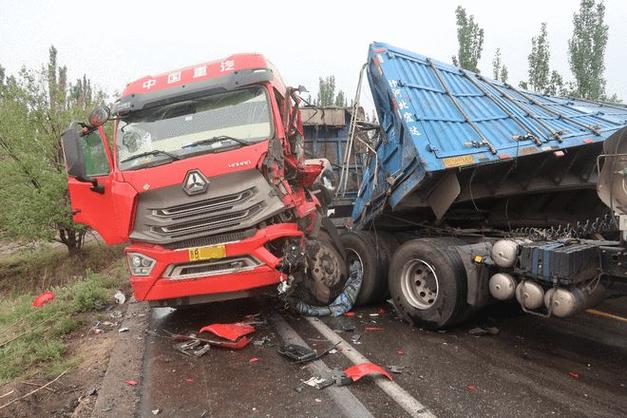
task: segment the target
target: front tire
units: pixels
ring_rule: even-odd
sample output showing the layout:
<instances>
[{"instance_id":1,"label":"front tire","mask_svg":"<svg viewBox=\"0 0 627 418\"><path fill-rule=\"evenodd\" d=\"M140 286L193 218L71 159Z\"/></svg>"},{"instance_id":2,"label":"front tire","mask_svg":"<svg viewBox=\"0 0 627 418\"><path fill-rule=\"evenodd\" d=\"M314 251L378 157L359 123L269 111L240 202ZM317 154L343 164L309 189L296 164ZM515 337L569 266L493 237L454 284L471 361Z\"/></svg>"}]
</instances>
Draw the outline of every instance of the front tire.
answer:
<instances>
[{"instance_id":1,"label":"front tire","mask_svg":"<svg viewBox=\"0 0 627 418\"><path fill-rule=\"evenodd\" d=\"M391 261L388 277L391 296L400 315L417 326L428 329L442 329L453 325L467 317L469 307L466 301L467 287L466 274L461 260L456 251L449 247L455 243L445 239L415 239L406 242L397 250Z\"/></svg>"}]
</instances>

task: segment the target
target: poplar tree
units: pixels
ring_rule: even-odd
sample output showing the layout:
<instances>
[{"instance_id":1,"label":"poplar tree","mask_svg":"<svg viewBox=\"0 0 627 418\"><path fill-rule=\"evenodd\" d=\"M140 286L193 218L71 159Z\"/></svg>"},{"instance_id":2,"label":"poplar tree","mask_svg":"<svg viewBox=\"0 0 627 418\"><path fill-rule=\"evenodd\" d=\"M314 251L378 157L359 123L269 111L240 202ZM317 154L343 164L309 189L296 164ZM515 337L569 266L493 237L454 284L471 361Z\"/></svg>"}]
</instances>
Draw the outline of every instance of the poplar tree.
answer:
<instances>
[{"instance_id":1,"label":"poplar tree","mask_svg":"<svg viewBox=\"0 0 627 418\"><path fill-rule=\"evenodd\" d=\"M484 31L475 21L473 15L468 15L464 7L458 6L455 12L456 16L458 47L458 55L453 57L453 63L457 66L475 72L479 72L478 65L482 52L484 37Z\"/></svg>"}]
</instances>

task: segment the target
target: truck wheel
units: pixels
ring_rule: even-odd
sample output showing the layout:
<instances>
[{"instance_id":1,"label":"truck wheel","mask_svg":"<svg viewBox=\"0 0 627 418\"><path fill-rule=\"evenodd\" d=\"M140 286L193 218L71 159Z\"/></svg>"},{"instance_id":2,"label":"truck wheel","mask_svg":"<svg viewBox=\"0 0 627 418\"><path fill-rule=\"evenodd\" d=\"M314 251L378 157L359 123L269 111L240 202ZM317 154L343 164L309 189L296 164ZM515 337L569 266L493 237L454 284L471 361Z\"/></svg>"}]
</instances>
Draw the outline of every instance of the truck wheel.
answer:
<instances>
[{"instance_id":1,"label":"truck wheel","mask_svg":"<svg viewBox=\"0 0 627 418\"><path fill-rule=\"evenodd\" d=\"M466 301L467 286L465 271L458 254L448 247L455 244L451 240L427 239L416 239L404 243L392 258L388 277L391 296L400 315L417 326L429 329L439 329L453 325L466 316L469 310Z\"/></svg>"},{"instance_id":2,"label":"truck wheel","mask_svg":"<svg viewBox=\"0 0 627 418\"><path fill-rule=\"evenodd\" d=\"M348 268L354 263L357 263L362 273L362 285L355 305L364 305L374 303L381 300L385 297L387 290L387 273L389 265L389 261L395 245L395 241L377 231L377 237L376 241L372 233L364 231L347 232L341 235L342 242L346 250Z\"/></svg>"}]
</instances>

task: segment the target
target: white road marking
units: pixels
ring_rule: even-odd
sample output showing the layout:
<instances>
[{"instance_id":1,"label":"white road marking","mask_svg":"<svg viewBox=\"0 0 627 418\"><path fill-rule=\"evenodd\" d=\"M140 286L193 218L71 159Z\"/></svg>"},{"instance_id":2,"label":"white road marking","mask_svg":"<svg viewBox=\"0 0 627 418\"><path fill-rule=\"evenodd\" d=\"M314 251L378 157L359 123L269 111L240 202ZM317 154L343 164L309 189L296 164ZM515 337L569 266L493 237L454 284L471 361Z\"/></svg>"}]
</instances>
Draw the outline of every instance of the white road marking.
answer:
<instances>
[{"instance_id":1,"label":"white road marking","mask_svg":"<svg viewBox=\"0 0 627 418\"><path fill-rule=\"evenodd\" d=\"M395 382L388 379L382 376L374 376L374 383L385 392L389 396L411 416L424 418L425 417L435 418L435 415L422 404ZM333 344L339 343L338 350L354 364L358 364L370 361L324 323L316 318L307 317L307 320L312 326Z\"/></svg>"},{"instance_id":2,"label":"white road marking","mask_svg":"<svg viewBox=\"0 0 627 418\"><path fill-rule=\"evenodd\" d=\"M324 390L338 406L344 416L351 418L375 418L370 412L354 395L347 387L339 386L330 386ZM279 335L284 342L309 347L307 344L285 320L280 316L276 314L272 316L271 320ZM312 373L323 376L330 376L332 372L322 360L317 360L307 364Z\"/></svg>"}]
</instances>

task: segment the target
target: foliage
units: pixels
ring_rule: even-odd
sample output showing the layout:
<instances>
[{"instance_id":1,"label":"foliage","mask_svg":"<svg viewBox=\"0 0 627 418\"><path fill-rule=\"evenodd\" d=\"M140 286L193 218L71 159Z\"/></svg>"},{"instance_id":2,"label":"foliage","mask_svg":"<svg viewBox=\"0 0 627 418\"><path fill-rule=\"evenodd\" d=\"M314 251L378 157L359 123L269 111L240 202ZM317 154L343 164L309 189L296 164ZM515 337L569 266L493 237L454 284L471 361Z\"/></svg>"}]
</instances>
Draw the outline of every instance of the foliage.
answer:
<instances>
[{"instance_id":1,"label":"foliage","mask_svg":"<svg viewBox=\"0 0 627 418\"><path fill-rule=\"evenodd\" d=\"M57 49L51 47L49 51L49 61L47 66L38 70L24 68L15 75L1 77L0 90L0 186L0 203L4 209L0 212L0 230L6 238L30 241L55 239L63 243L72 252L81 247L85 230L72 222L67 189L67 182L61 145L61 134L71 121L84 119L86 113L96 102L104 99L104 93L93 91L90 81L85 77L73 83L67 82L67 67L57 65Z\"/></svg>"},{"instance_id":2,"label":"foliage","mask_svg":"<svg viewBox=\"0 0 627 418\"><path fill-rule=\"evenodd\" d=\"M477 65L481 57L484 37L484 31L475 21L473 15L468 15L464 8L458 6L455 12L456 16L458 47L458 54L452 58L454 64L470 71L479 72Z\"/></svg>"},{"instance_id":3,"label":"foliage","mask_svg":"<svg viewBox=\"0 0 627 418\"><path fill-rule=\"evenodd\" d=\"M314 103L317 106L338 106L342 107L348 105L344 93L340 90L336 95L335 91L336 87L335 81L335 77L332 75L324 78L320 77L319 80L319 87L317 99Z\"/></svg>"},{"instance_id":4,"label":"foliage","mask_svg":"<svg viewBox=\"0 0 627 418\"><path fill-rule=\"evenodd\" d=\"M508 79L508 70L506 66L502 62L501 51L499 47L496 50L495 56L492 63L493 65L493 79L506 83Z\"/></svg>"},{"instance_id":5,"label":"foliage","mask_svg":"<svg viewBox=\"0 0 627 418\"><path fill-rule=\"evenodd\" d=\"M550 74L549 62L550 56L549 45L547 37L547 25L544 21L541 25L540 34L532 38L532 50L528 57L529 68L528 72L529 78L529 85L532 90L539 92L544 92L548 89Z\"/></svg>"},{"instance_id":6,"label":"foliage","mask_svg":"<svg viewBox=\"0 0 627 418\"><path fill-rule=\"evenodd\" d=\"M573 21L574 27L573 34L568 43L570 68L575 78L574 89L574 95L591 100L605 100L605 88L606 82L603 75L605 69L604 57L608 36L608 26L604 23L605 11L605 5L603 1L589 0L581 0L579 12L573 14Z\"/></svg>"}]
</instances>

